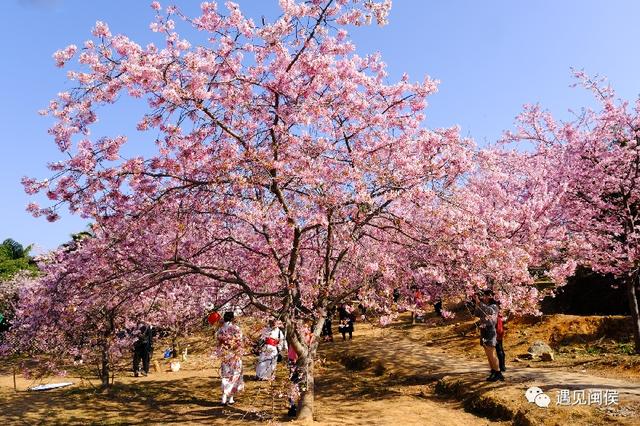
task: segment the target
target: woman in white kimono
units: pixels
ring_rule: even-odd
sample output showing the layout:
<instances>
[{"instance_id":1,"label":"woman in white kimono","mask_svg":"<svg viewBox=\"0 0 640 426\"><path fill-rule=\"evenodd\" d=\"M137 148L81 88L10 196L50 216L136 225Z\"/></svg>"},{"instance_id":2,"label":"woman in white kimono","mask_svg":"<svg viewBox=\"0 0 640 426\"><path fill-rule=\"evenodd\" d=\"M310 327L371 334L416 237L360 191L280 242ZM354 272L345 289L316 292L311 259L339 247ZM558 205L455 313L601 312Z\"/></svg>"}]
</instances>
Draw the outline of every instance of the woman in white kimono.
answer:
<instances>
[{"instance_id":1,"label":"woman in white kimono","mask_svg":"<svg viewBox=\"0 0 640 426\"><path fill-rule=\"evenodd\" d=\"M222 405L234 404L234 394L245 389L242 372L243 338L241 329L233 323L234 316L233 312L226 312L224 315L224 325L220 328L216 334L218 345L218 354L221 359L220 375L222 380Z\"/></svg>"},{"instance_id":2,"label":"woman in white kimono","mask_svg":"<svg viewBox=\"0 0 640 426\"><path fill-rule=\"evenodd\" d=\"M259 380L271 380L275 378L275 371L277 364L279 355L287 350L287 342L284 334L277 325L275 320L269 320L269 324L262 332L260 339L262 343L256 367L256 375Z\"/></svg>"}]
</instances>

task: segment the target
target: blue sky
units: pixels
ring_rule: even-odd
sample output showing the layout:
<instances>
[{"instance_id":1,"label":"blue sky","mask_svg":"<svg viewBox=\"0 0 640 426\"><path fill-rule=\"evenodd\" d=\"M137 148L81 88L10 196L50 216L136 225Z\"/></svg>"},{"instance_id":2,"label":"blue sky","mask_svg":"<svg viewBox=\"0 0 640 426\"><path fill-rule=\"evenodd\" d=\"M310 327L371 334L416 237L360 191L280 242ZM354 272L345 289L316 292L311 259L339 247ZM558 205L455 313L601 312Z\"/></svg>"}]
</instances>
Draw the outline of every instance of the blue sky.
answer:
<instances>
[{"instance_id":1,"label":"blue sky","mask_svg":"<svg viewBox=\"0 0 640 426\"><path fill-rule=\"evenodd\" d=\"M509 128L524 103L539 102L558 116L568 118L568 109L589 105L590 97L584 90L571 88L570 67L583 68L588 72L607 76L622 98L635 99L640 93L640 58L636 51L640 35L640 1L634 0L519 0L395 0L388 27L354 28L351 32L359 53L382 52L392 81L405 72L418 81L426 74L441 81L440 92L432 97L427 113L427 126L434 127L460 124L464 135L471 136L481 145L496 140L503 130ZM58 92L69 88L64 71L54 67L51 56L54 51L71 43L83 44L96 20L107 21L113 33L123 33L142 44L153 39L147 27L153 16L147 0L2 0L0 10L5 22L0 27L3 60L0 69L0 131L2 147L0 158L0 240L11 237L25 244L34 243L41 249L51 249L69 239L69 234L84 229L85 221L67 214L53 225L42 218L34 219L23 210L30 199L23 191L19 181L22 176L47 177L46 163L61 157L47 131L50 121L36 114ZM140 113L140 108L126 101L104 116L93 135L129 132L134 127L126 120ZM257 18L276 16L278 9L277 0L236 0L247 15ZM199 1L176 1L176 5L189 11L197 10Z\"/></svg>"}]
</instances>

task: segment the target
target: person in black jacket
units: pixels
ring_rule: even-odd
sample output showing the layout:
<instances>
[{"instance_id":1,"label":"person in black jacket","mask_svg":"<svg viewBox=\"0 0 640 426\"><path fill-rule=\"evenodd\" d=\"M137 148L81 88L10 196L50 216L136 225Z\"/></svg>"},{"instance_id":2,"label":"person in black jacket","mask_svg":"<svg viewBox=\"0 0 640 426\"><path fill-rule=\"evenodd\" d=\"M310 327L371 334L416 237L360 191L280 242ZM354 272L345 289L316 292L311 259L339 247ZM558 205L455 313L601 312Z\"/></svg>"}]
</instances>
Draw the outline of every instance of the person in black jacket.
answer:
<instances>
[{"instance_id":1,"label":"person in black jacket","mask_svg":"<svg viewBox=\"0 0 640 426\"><path fill-rule=\"evenodd\" d=\"M349 333L349 340L352 340L352 336L354 328L355 315L347 310L345 304L342 304L338 310L339 318L339 325L338 327L341 334L342 334L343 340L346 340L346 334Z\"/></svg>"},{"instance_id":2,"label":"person in black jacket","mask_svg":"<svg viewBox=\"0 0 640 426\"><path fill-rule=\"evenodd\" d=\"M142 375L147 376L149 372L150 359L153 346L153 330L151 326L144 325L140 327L140 333L138 338L134 344L133 369L135 377L138 377L140 372L140 363L142 360Z\"/></svg>"},{"instance_id":3,"label":"person in black jacket","mask_svg":"<svg viewBox=\"0 0 640 426\"><path fill-rule=\"evenodd\" d=\"M335 312L335 307L328 310L321 332L321 336L325 342L333 342L332 323L332 318Z\"/></svg>"}]
</instances>

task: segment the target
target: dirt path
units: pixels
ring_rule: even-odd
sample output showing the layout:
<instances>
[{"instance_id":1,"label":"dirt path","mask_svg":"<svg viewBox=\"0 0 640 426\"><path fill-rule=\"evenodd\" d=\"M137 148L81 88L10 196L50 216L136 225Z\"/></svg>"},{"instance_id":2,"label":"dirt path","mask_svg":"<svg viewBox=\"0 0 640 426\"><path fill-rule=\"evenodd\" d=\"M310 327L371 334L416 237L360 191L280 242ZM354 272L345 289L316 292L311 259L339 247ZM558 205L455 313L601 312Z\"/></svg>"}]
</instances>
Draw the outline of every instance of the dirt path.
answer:
<instances>
[{"instance_id":1,"label":"dirt path","mask_svg":"<svg viewBox=\"0 0 640 426\"><path fill-rule=\"evenodd\" d=\"M555 390L597 388L618 390L621 405L640 401L640 386L636 383L550 368L509 367L506 383L491 384L484 381L487 369L484 363L447 353L444 346L427 346L419 335L398 327L385 329L359 324L352 342L338 341L321 345L321 360L318 364L316 419L320 425L486 425L495 423L465 411L462 402L435 394L435 383L444 376L459 378L475 390L503 392L516 403L527 405L522 392L530 385L540 386L555 400ZM11 375L0 376L0 419L6 424L227 424L259 424L268 419L277 424L287 422L285 398L271 398L270 384L249 380L253 370L253 357L247 357L245 373L247 388L234 407L221 407L219 403L219 385L216 369L205 355L191 357L180 373L158 372L144 378L118 377L112 394L106 395L98 394L87 384L77 384L70 388L47 392L14 392ZM18 378L18 388L23 390L34 382ZM557 408L548 414L568 413ZM280 368L280 379L284 381L284 369ZM571 415L587 416L586 411Z\"/></svg>"},{"instance_id":2,"label":"dirt path","mask_svg":"<svg viewBox=\"0 0 640 426\"><path fill-rule=\"evenodd\" d=\"M552 406L556 403L557 392L561 389L576 390L591 389L614 390L619 393L620 404L610 409L640 406L640 386L638 382L608 378L557 368L529 367L511 363L506 374L507 382L491 384L483 380L489 372L486 363L447 353L446 347L424 345L424 341L399 328L380 329L361 323L355 338L350 342L337 341L324 346L322 353L328 358L327 367L335 370L323 375L319 381L318 391L321 404L318 419L332 424L345 423L352 417L351 409L363 413L364 424L393 424L398 419L411 424L446 424L472 424L482 424L484 420L461 411L461 406L450 400L443 400L434 393L434 383L441 378L460 378L473 392L500 391L512 399L516 407L529 405L524 397L524 391L531 386L540 386L552 399ZM540 408L542 417L584 416L593 415L593 422L602 419L603 413L593 413L592 407L553 407L547 411ZM333 377L339 375L340 367L346 364L356 370L363 370L356 373L343 369L345 377L342 382ZM354 390L354 398L345 397ZM335 390L336 383L344 384Z\"/></svg>"},{"instance_id":3,"label":"dirt path","mask_svg":"<svg viewBox=\"0 0 640 426\"><path fill-rule=\"evenodd\" d=\"M439 361L430 354L422 359L416 350L416 344L394 332L389 333L369 326L360 326L354 340L345 342L340 340L322 345L321 354L322 364L316 387L317 403L315 419L318 423L324 425L464 425L487 425L496 423L464 411L461 403L435 394L433 371ZM391 360L398 356L403 360L401 365L393 365ZM357 366L359 357L367 360L365 366Z\"/></svg>"},{"instance_id":4,"label":"dirt path","mask_svg":"<svg viewBox=\"0 0 640 426\"><path fill-rule=\"evenodd\" d=\"M316 418L317 424L324 425L442 425L467 425L471 426L497 424L486 419L482 419L464 411L459 403L423 398L413 395L393 395L396 391L390 390L391 394L390 398L372 399L354 398L350 400L344 399L320 398L320 405Z\"/></svg>"},{"instance_id":5,"label":"dirt path","mask_svg":"<svg viewBox=\"0 0 640 426\"><path fill-rule=\"evenodd\" d=\"M429 377L434 377L479 372L478 377L484 379L488 372L487 362L480 362L447 354L446 348L434 346L426 346L422 341L409 337L399 329L388 329L384 330L373 328L367 324L362 327L362 339L354 341L351 350L355 350L359 354L378 360L390 360L399 354L402 360L401 364L391 367L401 376L410 376L425 374ZM518 364L507 361L510 370L505 374L509 383L523 383L534 382L544 390L597 388L618 390L621 398L635 399L640 398L640 382L608 378L567 370L560 367L526 367L526 362ZM477 351L482 352L479 345Z\"/></svg>"},{"instance_id":6,"label":"dirt path","mask_svg":"<svg viewBox=\"0 0 640 426\"><path fill-rule=\"evenodd\" d=\"M217 370L210 368L195 370L184 370L178 373L158 373L136 379L124 377L117 380L115 392L109 396L94 393L86 387L75 385L71 388L46 392L13 392L11 376L0 376L0 418L6 424L221 424L229 425L258 424L271 417L269 406L275 404L275 410L283 414L285 410L280 401L271 401L267 384L248 380L246 389L234 407L223 408L218 403ZM350 373L338 363L335 370L326 368L321 375L317 405L317 420L320 425L391 425L395 424L418 425L488 425L489 421L465 412L459 403L433 396L433 388L400 385L392 389L381 387L380 381L372 380L365 373ZM35 383L18 377L18 388L23 389ZM276 424L288 422L287 417L271 418ZM326 396L320 388L330 390ZM344 397L348 389L351 398ZM247 380L250 371L246 371Z\"/></svg>"}]
</instances>

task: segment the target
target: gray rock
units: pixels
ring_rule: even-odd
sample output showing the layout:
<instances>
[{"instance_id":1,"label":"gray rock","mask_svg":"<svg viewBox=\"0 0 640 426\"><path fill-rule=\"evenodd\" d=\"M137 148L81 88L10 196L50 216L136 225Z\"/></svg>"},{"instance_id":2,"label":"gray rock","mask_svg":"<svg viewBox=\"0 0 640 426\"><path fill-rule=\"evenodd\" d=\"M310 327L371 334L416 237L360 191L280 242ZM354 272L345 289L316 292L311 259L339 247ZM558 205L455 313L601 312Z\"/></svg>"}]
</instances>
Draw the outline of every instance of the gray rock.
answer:
<instances>
[{"instance_id":1,"label":"gray rock","mask_svg":"<svg viewBox=\"0 0 640 426\"><path fill-rule=\"evenodd\" d=\"M537 340L539 341L534 341L528 349L528 353L530 353L534 355L535 356L542 356L544 353L553 354L553 351L549 345L542 341Z\"/></svg>"}]
</instances>

